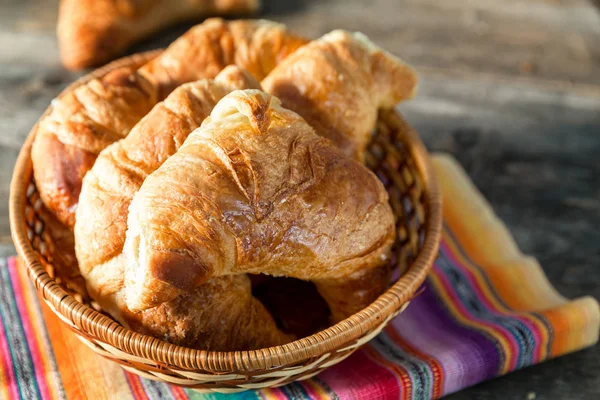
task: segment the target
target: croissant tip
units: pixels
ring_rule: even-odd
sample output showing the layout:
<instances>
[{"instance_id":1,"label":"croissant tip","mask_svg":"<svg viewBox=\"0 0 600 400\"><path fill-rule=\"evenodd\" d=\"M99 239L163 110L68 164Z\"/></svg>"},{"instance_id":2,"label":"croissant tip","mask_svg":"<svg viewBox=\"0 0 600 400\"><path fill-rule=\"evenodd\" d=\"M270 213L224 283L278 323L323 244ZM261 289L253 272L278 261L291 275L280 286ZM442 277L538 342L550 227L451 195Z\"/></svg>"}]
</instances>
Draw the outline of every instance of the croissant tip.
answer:
<instances>
[{"instance_id":1,"label":"croissant tip","mask_svg":"<svg viewBox=\"0 0 600 400\"><path fill-rule=\"evenodd\" d=\"M222 99L213 110L211 114L211 119L221 119L238 113L247 118L255 133L259 134L267 131L271 123L271 115L270 110L280 105L279 99L269 94L257 89L247 89L245 90L235 90Z\"/></svg>"},{"instance_id":2,"label":"croissant tip","mask_svg":"<svg viewBox=\"0 0 600 400\"><path fill-rule=\"evenodd\" d=\"M271 122L271 116L269 111L275 104L273 100L274 97L262 91L257 90L251 95L253 96L252 100L249 104L251 108L251 117L249 117L251 123L254 129L257 133L265 132L268 128Z\"/></svg>"}]
</instances>

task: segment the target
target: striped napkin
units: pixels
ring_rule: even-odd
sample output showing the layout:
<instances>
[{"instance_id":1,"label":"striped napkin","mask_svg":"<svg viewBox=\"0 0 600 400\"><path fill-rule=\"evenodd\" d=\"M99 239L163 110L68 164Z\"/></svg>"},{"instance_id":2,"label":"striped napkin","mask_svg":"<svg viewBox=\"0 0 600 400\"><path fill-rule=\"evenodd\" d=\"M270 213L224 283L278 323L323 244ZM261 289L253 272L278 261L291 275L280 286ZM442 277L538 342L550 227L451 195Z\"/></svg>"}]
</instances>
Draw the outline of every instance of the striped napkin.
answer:
<instances>
[{"instance_id":1,"label":"striped napkin","mask_svg":"<svg viewBox=\"0 0 600 400\"><path fill-rule=\"evenodd\" d=\"M305 398L370 399L420 399L437 398L499 375L595 344L598 340L600 317L598 302L589 297L569 301L558 294L550 284L536 261L521 254L507 230L453 159L444 155L435 155L434 164L443 190L445 223L439 256L421 294L379 335L349 358L312 379L280 388L244 392L230 397L244 399L300 399ZM140 378L124 371L116 364L100 357L78 340L38 298L24 271L14 257L0 262L0 399L219 399L226 395L197 393L191 390Z\"/></svg>"}]
</instances>

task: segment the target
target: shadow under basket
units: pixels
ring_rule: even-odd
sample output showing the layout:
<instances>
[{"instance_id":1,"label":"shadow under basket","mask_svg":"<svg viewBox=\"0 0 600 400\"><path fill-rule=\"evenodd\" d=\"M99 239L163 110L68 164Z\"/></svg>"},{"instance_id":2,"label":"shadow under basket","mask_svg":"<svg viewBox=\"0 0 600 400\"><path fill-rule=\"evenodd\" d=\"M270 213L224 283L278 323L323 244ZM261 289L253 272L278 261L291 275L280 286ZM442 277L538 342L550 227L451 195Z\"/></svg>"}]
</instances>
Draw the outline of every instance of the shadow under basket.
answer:
<instances>
[{"instance_id":1,"label":"shadow under basket","mask_svg":"<svg viewBox=\"0 0 600 400\"><path fill-rule=\"evenodd\" d=\"M368 307L331 327L285 345L249 351L213 352L180 347L124 328L106 315L96 310L54 277L60 258L53 256L53 236L46 229L44 211L34 181L31 157L31 150L37 127L33 128L20 153L12 179L10 199L10 219L13 238L19 255L40 296L52 310L82 341L99 354L118 363L127 370L144 377L200 390L227 393L282 385L311 377L350 356L354 351L379 333L390 320L403 311L424 281L436 257L440 239L442 219L441 196L427 152L417 135L396 111L382 111L379 116L376 130L366 158L367 166L373 170L386 186L396 218L397 237L393 250L394 268L396 272L388 290ZM101 76L113 69L124 66L139 66L157 55L159 50L120 59L80 79L65 89L64 93L93 78Z\"/></svg>"}]
</instances>

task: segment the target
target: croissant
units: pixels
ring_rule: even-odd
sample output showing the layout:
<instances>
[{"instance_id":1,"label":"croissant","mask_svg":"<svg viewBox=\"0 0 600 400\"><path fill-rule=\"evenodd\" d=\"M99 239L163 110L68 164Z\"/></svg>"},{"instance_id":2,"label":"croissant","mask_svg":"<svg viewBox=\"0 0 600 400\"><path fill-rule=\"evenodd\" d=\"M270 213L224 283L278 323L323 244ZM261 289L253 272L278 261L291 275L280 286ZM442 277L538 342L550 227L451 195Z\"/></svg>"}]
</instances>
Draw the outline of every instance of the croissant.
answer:
<instances>
[{"instance_id":1,"label":"croissant","mask_svg":"<svg viewBox=\"0 0 600 400\"><path fill-rule=\"evenodd\" d=\"M397 58L374 45L367 37L362 34L336 30L304 46L278 65L261 83L265 91L281 99L283 106L300 114L320 135L328 138L347 155L361 160L376 122L378 109L392 107L400 101L412 97L415 90L417 79L413 70Z\"/></svg>"},{"instance_id":2,"label":"croissant","mask_svg":"<svg viewBox=\"0 0 600 400\"><path fill-rule=\"evenodd\" d=\"M294 337L281 332L277 327L271 315L259 300L252 297L250 280L246 274L217 277L207 280L203 285L184 295L179 296L170 301L135 314L127 313L124 325L133 330L160 338L169 342L182 346L205 350L220 351L250 350L279 345L292 341Z\"/></svg>"},{"instance_id":3,"label":"croissant","mask_svg":"<svg viewBox=\"0 0 600 400\"><path fill-rule=\"evenodd\" d=\"M32 151L32 156L35 178L41 198L45 205L63 223L72 228L75 222L75 215L83 177L92 166L98 154L110 144L126 136L134 125L159 101L164 98L176 87L184 83L204 78L213 78L227 65L236 64L245 68L260 80L278 63L307 41L286 31L283 25L261 20L244 20L229 22L218 19L210 19L191 29L159 56L136 71L129 68L119 68L101 78L95 79L52 101L52 111L40 121Z\"/></svg>"},{"instance_id":4,"label":"croissant","mask_svg":"<svg viewBox=\"0 0 600 400\"><path fill-rule=\"evenodd\" d=\"M126 326L138 331L166 339L174 343L190 347L218 349L246 349L280 344L290 339L278 330L270 314L250 293L250 281L245 275L215 278L193 291L141 313L133 313L126 308L123 296L124 259L122 252L127 226L127 211L132 198L148 174L155 170L180 147L187 137L210 113L216 102L235 88L259 88L258 82L246 72L235 66L228 66L213 80L201 80L179 86L164 102L159 103L135 126L127 137L111 145L101 152L93 167L84 178L75 226L76 252L81 272L86 280L88 291L101 307ZM226 322L222 317L224 310L228 312Z\"/></svg>"},{"instance_id":5,"label":"croissant","mask_svg":"<svg viewBox=\"0 0 600 400\"><path fill-rule=\"evenodd\" d=\"M63 65L70 69L80 69L104 63L119 55L131 45L141 39L163 28L179 21L192 19L208 15L254 13L260 5L258 0L181 0L177 1L157 0L61 0L60 4L57 31L60 54Z\"/></svg>"},{"instance_id":6,"label":"croissant","mask_svg":"<svg viewBox=\"0 0 600 400\"><path fill-rule=\"evenodd\" d=\"M162 304L200 287L210 278L250 273L283 276L312 281L329 305L334 321L347 317L349 311L369 305L385 288L385 284L372 284L369 279L388 272L389 253L394 237L394 219L384 187L374 174L361 164L345 156L326 139L321 137L298 115L281 107L278 99L258 90L237 91L223 97L200 127L189 136L184 145L159 168L148 176L134 197L129 209L127 236L124 251L127 261L125 269L125 301L131 310L144 310ZM355 295L362 304L347 300ZM344 288L357 289L356 293L344 292Z\"/></svg>"}]
</instances>

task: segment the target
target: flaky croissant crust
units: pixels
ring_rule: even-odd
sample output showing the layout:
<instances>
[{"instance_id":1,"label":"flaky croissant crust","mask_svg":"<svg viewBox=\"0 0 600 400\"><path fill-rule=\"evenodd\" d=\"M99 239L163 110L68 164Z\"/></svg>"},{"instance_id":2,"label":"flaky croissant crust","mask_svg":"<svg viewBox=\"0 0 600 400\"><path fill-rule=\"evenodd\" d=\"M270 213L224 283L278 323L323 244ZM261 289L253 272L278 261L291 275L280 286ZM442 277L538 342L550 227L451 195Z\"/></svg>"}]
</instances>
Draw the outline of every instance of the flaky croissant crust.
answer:
<instances>
[{"instance_id":1,"label":"flaky croissant crust","mask_svg":"<svg viewBox=\"0 0 600 400\"><path fill-rule=\"evenodd\" d=\"M319 135L329 138L345 154L361 161L376 122L378 109L391 108L399 102L412 97L416 89L417 78L413 70L401 60L378 47L362 34L336 30L303 46L276 67L261 83L265 91L280 98L283 106L300 114L315 130Z\"/></svg>"},{"instance_id":2,"label":"flaky croissant crust","mask_svg":"<svg viewBox=\"0 0 600 400\"><path fill-rule=\"evenodd\" d=\"M300 116L281 107L277 98L256 90L234 91L221 100L199 129L193 132L182 147L145 181L130 205L125 253L128 260L126 271L126 301L131 310L142 310L172 299L200 285L209 277L248 273L262 273L314 281L318 288L321 281L330 283L386 264L388 253L394 238L394 219L385 189L372 172L359 163L341 154L328 140L318 136Z\"/></svg>"}]
</instances>

